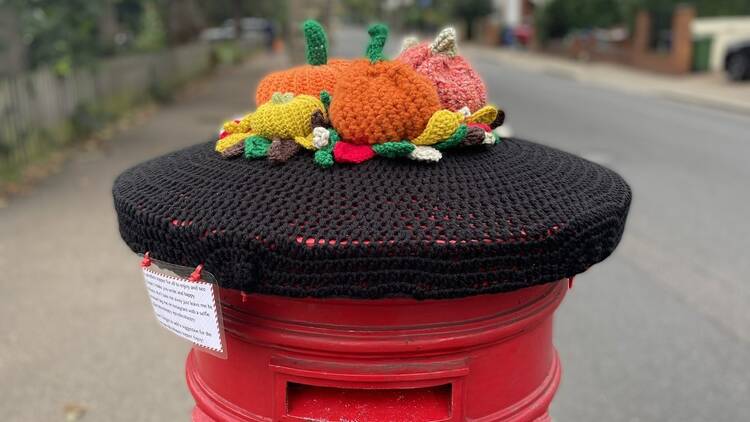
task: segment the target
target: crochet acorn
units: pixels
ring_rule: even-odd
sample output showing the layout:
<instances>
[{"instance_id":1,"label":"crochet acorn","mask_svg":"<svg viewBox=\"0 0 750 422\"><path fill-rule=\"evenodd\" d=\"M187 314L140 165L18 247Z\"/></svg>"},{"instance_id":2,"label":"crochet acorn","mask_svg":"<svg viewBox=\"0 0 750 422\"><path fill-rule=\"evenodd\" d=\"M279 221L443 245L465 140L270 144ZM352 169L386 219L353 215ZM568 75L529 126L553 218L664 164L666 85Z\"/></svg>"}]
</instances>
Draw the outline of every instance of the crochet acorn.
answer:
<instances>
[{"instance_id":1,"label":"crochet acorn","mask_svg":"<svg viewBox=\"0 0 750 422\"><path fill-rule=\"evenodd\" d=\"M447 28L440 32L432 43L415 43L411 40L405 41L402 51L397 59L410 65L419 73L425 76L434 83L443 107L455 111L467 107L471 112L475 112L487 104L487 96L485 84L477 73L465 59L457 54L456 33L453 28Z\"/></svg>"},{"instance_id":2,"label":"crochet acorn","mask_svg":"<svg viewBox=\"0 0 750 422\"><path fill-rule=\"evenodd\" d=\"M416 138L422 133L432 115L442 107L434 86L430 81L403 62L386 60L383 54L383 49L388 33L387 27L381 24L375 24L368 29L370 39L366 53L367 59L354 60L341 72L334 88L329 112L333 127L337 130L343 141L358 145L378 144Z\"/></svg>"},{"instance_id":3,"label":"crochet acorn","mask_svg":"<svg viewBox=\"0 0 750 422\"><path fill-rule=\"evenodd\" d=\"M261 80L256 91L256 105L260 106L268 101L275 92L290 92L296 95L303 94L318 97L322 91L332 92L338 75L348 64L350 60L336 59L328 60L328 41L324 29L317 21L308 20L303 23L302 28L306 42L306 58L308 64L269 74Z\"/></svg>"}]
</instances>

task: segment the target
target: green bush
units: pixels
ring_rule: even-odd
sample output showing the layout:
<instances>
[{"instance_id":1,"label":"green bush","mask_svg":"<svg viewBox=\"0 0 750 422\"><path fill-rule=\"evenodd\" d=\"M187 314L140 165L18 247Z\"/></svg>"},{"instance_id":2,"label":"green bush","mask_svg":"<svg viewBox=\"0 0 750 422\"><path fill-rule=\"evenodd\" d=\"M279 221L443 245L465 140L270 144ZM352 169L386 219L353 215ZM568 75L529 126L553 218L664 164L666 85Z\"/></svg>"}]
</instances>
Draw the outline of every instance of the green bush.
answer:
<instances>
[{"instance_id":1,"label":"green bush","mask_svg":"<svg viewBox=\"0 0 750 422\"><path fill-rule=\"evenodd\" d=\"M540 40L544 41L553 38L561 38L573 31L577 30L595 28L606 28L622 23L627 22L628 14L632 7L633 0L552 0L543 7L538 8L535 18L536 26Z\"/></svg>"},{"instance_id":2,"label":"green bush","mask_svg":"<svg viewBox=\"0 0 750 422\"><path fill-rule=\"evenodd\" d=\"M674 8L683 4L689 4L695 7L698 16L712 16L745 15L750 14L750 1L746 0L551 0L537 10L535 20L537 35L542 42L554 38L561 38L574 31L595 28L607 28L620 24L632 27L637 11L642 9L650 11L660 16L669 16Z\"/></svg>"}]
</instances>

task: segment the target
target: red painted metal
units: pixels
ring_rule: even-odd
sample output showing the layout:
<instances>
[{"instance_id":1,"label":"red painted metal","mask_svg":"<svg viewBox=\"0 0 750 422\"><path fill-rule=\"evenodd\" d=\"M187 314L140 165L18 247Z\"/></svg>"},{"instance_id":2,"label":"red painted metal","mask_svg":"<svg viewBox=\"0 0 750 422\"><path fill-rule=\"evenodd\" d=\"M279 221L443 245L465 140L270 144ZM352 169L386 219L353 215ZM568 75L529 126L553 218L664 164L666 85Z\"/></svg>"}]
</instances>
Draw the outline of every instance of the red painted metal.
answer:
<instances>
[{"instance_id":1,"label":"red painted metal","mask_svg":"<svg viewBox=\"0 0 750 422\"><path fill-rule=\"evenodd\" d=\"M186 366L188 386L196 401L192 420L201 422L222 421L473 421L550 422L547 410L560 381L560 364L552 342L552 315L568 290L568 279L508 293L444 300L386 299L382 300L296 299L257 295L245 295L233 290L221 290L228 359L222 359L195 348L189 354Z\"/></svg>"}]
</instances>

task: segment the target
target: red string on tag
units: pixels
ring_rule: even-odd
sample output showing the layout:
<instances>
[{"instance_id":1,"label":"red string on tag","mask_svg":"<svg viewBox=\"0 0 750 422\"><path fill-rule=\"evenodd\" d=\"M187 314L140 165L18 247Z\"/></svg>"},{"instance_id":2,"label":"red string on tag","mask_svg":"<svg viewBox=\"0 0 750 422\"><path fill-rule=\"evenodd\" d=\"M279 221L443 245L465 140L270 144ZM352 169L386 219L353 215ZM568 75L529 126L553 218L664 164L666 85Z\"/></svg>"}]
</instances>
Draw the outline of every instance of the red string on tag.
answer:
<instances>
[{"instance_id":1,"label":"red string on tag","mask_svg":"<svg viewBox=\"0 0 750 422\"><path fill-rule=\"evenodd\" d=\"M203 264L199 264L191 274L189 277L189 281L197 282L201 280L201 273L203 268Z\"/></svg>"},{"instance_id":2,"label":"red string on tag","mask_svg":"<svg viewBox=\"0 0 750 422\"><path fill-rule=\"evenodd\" d=\"M574 282L575 277L571 277L569 278L568 279L568 288L571 289L573 288Z\"/></svg>"},{"instance_id":3,"label":"red string on tag","mask_svg":"<svg viewBox=\"0 0 750 422\"><path fill-rule=\"evenodd\" d=\"M145 253L141 262L141 267L146 268L144 267L149 267L151 264L150 253L149 251L145 252Z\"/></svg>"}]
</instances>

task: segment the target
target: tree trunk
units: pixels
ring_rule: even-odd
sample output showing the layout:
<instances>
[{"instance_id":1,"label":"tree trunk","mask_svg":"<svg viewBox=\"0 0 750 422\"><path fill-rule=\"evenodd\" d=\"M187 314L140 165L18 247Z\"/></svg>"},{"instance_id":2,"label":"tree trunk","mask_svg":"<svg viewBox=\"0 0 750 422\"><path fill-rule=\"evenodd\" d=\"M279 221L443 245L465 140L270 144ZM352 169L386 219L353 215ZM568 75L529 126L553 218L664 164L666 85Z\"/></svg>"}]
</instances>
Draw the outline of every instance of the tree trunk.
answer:
<instances>
[{"instance_id":1,"label":"tree trunk","mask_svg":"<svg viewBox=\"0 0 750 422\"><path fill-rule=\"evenodd\" d=\"M472 17L467 17L465 18L466 30L466 39L469 40L473 40L474 38L474 29L473 25L475 19Z\"/></svg>"},{"instance_id":2,"label":"tree trunk","mask_svg":"<svg viewBox=\"0 0 750 422\"><path fill-rule=\"evenodd\" d=\"M242 19L243 15L242 0L233 0L233 19L234 33L235 39L240 39L242 36Z\"/></svg>"},{"instance_id":3,"label":"tree trunk","mask_svg":"<svg viewBox=\"0 0 750 422\"><path fill-rule=\"evenodd\" d=\"M101 45L106 52L110 53L114 51L115 45L115 37L118 31L116 10L114 6L114 2L111 0L103 0L102 10L97 23Z\"/></svg>"},{"instance_id":4,"label":"tree trunk","mask_svg":"<svg viewBox=\"0 0 750 422\"><path fill-rule=\"evenodd\" d=\"M0 63L0 76L11 75L17 74L26 69L26 47L21 36L21 31L19 27L19 22L18 15L15 10L8 6L0 6L0 42L1 46Z\"/></svg>"}]
</instances>

